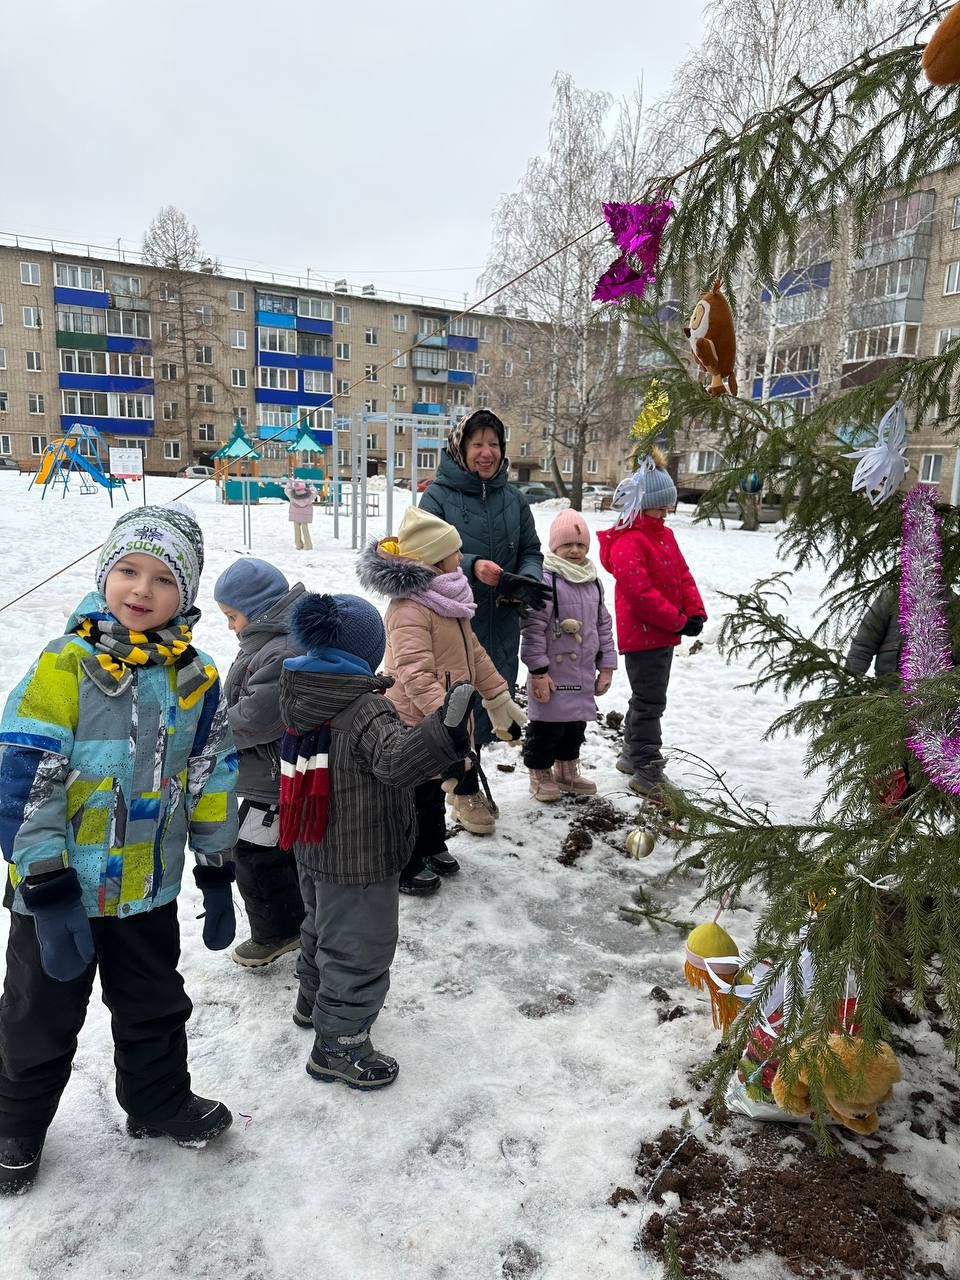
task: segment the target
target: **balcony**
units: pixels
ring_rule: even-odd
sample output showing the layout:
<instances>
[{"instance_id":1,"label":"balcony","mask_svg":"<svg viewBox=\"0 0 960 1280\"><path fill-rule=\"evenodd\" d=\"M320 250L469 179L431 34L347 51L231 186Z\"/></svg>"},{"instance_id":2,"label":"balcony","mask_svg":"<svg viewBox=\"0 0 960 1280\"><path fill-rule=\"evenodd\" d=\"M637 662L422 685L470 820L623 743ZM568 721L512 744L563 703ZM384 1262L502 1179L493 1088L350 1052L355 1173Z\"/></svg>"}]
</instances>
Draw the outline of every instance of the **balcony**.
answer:
<instances>
[{"instance_id":1,"label":"balcony","mask_svg":"<svg viewBox=\"0 0 960 1280\"><path fill-rule=\"evenodd\" d=\"M415 402L412 407L412 412L414 415L433 416L442 416L444 412L444 406L441 404L436 404L424 402Z\"/></svg>"},{"instance_id":2,"label":"balcony","mask_svg":"<svg viewBox=\"0 0 960 1280\"><path fill-rule=\"evenodd\" d=\"M56 330L56 343L57 347L73 349L107 350L107 336L103 334L93 334L63 330Z\"/></svg>"},{"instance_id":3,"label":"balcony","mask_svg":"<svg viewBox=\"0 0 960 1280\"><path fill-rule=\"evenodd\" d=\"M433 333L428 335L417 333L416 342L418 346L430 348L446 348L448 345L448 340L446 334Z\"/></svg>"}]
</instances>

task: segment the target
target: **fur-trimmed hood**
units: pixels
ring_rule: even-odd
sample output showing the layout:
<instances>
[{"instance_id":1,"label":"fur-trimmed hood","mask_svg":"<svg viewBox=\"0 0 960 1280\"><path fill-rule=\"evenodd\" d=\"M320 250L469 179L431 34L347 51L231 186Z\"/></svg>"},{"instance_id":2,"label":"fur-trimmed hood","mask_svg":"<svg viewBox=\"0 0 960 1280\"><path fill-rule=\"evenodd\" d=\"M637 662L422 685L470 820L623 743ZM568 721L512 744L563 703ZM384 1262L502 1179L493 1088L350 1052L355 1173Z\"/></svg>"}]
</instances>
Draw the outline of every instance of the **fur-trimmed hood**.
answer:
<instances>
[{"instance_id":1,"label":"fur-trimmed hood","mask_svg":"<svg viewBox=\"0 0 960 1280\"><path fill-rule=\"evenodd\" d=\"M363 588L385 598L392 599L404 599L428 590L435 576L434 571L424 563L381 551L375 538L370 541L359 558L357 569L358 580Z\"/></svg>"}]
</instances>

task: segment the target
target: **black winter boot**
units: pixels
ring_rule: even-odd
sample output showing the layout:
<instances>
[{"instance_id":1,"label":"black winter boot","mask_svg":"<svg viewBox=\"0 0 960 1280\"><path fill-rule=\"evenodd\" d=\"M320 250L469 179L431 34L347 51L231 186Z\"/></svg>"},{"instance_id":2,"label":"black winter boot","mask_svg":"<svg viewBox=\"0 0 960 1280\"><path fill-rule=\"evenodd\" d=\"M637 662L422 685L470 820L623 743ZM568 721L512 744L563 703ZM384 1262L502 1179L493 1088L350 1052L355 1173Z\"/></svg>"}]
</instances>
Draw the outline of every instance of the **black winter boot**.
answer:
<instances>
[{"instance_id":1,"label":"black winter boot","mask_svg":"<svg viewBox=\"0 0 960 1280\"><path fill-rule=\"evenodd\" d=\"M208 1140L217 1136L231 1125L233 1116L223 1103L199 1097L191 1093L175 1115L166 1120L149 1123L139 1121L129 1115L125 1126L131 1137L138 1138L166 1136L185 1147L202 1147Z\"/></svg>"},{"instance_id":2,"label":"black winter boot","mask_svg":"<svg viewBox=\"0 0 960 1280\"><path fill-rule=\"evenodd\" d=\"M398 1075L399 1066L396 1060L375 1050L368 1035L340 1037L334 1042L325 1041L318 1035L306 1067L307 1072L314 1078L326 1082L342 1082L355 1089L374 1089L391 1085Z\"/></svg>"},{"instance_id":3,"label":"black winter boot","mask_svg":"<svg viewBox=\"0 0 960 1280\"><path fill-rule=\"evenodd\" d=\"M400 893L415 896L428 896L438 891L441 887L442 883L438 875L429 866L424 865L414 874L410 876L408 868L400 875L399 888Z\"/></svg>"},{"instance_id":4,"label":"black winter boot","mask_svg":"<svg viewBox=\"0 0 960 1280\"><path fill-rule=\"evenodd\" d=\"M22 1195L31 1188L38 1172L45 1135L33 1138L0 1138L0 1195Z\"/></svg>"},{"instance_id":5,"label":"black winter boot","mask_svg":"<svg viewBox=\"0 0 960 1280\"><path fill-rule=\"evenodd\" d=\"M314 1004L305 997L302 992L298 992L297 998L292 1016L294 1023L301 1028L313 1028L313 1023L312 1015Z\"/></svg>"}]
</instances>

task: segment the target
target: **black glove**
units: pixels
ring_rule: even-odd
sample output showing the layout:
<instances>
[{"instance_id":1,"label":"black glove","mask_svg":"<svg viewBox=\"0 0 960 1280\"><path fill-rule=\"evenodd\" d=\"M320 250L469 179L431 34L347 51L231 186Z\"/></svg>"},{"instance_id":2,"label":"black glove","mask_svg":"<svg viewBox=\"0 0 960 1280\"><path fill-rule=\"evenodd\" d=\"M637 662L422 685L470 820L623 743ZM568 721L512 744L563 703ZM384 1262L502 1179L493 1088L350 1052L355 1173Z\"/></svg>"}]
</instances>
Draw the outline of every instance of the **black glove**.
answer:
<instances>
[{"instance_id":1,"label":"black glove","mask_svg":"<svg viewBox=\"0 0 960 1280\"><path fill-rule=\"evenodd\" d=\"M695 637L700 635L703 629L706 619L700 615L693 615L688 618L679 632L680 635L687 637Z\"/></svg>"},{"instance_id":2,"label":"black glove","mask_svg":"<svg viewBox=\"0 0 960 1280\"><path fill-rule=\"evenodd\" d=\"M220 866L198 865L194 868L194 878L202 894L204 907L203 942L208 950L223 950L235 939L236 923L232 892L232 885L235 879L234 863L230 862Z\"/></svg>"},{"instance_id":3,"label":"black glove","mask_svg":"<svg viewBox=\"0 0 960 1280\"><path fill-rule=\"evenodd\" d=\"M47 876L25 879L21 885L21 893L25 904L33 914L39 946L41 966L47 976L61 982L68 982L80 977L94 960L95 952L92 930L81 900L81 887L75 870L71 867Z\"/></svg>"},{"instance_id":4,"label":"black glove","mask_svg":"<svg viewBox=\"0 0 960 1280\"><path fill-rule=\"evenodd\" d=\"M496 605L518 607L522 612L545 607L551 596L550 589L542 582L527 576L502 572L496 588Z\"/></svg>"},{"instance_id":5,"label":"black glove","mask_svg":"<svg viewBox=\"0 0 960 1280\"><path fill-rule=\"evenodd\" d=\"M446 695L444 702L439 711L441 721L451 740L454 749L463 756L468 752L470 745L470 732L469 723L478 695L473 685L467 681L460 681L453 685Z\"/></svg>"}]
</instances>

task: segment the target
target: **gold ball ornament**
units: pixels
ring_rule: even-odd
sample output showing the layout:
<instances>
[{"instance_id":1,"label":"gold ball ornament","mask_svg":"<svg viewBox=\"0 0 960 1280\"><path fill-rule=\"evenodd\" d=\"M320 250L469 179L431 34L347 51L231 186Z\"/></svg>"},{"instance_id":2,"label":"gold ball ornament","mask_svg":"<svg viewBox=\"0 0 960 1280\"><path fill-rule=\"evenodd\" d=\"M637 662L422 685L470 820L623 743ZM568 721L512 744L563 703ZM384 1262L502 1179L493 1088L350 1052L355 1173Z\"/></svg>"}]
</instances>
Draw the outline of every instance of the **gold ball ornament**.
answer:
<instances>
[{"instance_id":1,"label":"gold ball ornament","mask_svg":"<svg viewBox=\"0 0 960 1280\"><path fill-rule=\"evenodd\" d=\"M627 854L633 859L640 860L650 855L654 850L656 843L656 835L647 828L635 828L626 837L625 846Z\"/></svg>"}]
</instances>

